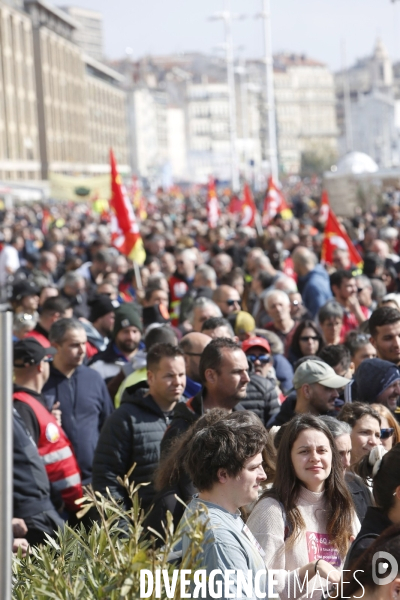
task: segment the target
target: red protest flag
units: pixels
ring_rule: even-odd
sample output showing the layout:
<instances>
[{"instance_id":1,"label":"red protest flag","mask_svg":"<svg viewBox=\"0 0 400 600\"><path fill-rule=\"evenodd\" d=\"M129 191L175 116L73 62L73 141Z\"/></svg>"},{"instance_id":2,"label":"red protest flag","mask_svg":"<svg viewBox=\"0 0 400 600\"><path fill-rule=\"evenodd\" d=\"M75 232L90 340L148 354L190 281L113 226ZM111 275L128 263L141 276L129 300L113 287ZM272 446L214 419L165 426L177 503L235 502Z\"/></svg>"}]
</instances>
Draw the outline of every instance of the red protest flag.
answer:
<instances>
[{"instance_id":1,"label":"red protest flag","mask_svg":"<svg viewBox=\"0 0 400 600\"><path fill-rule=\"evenodd\" d=\"M230 200L228 207L228 212L231 214L241 214L242 210L242 201L235 195L233 195Z\"/></svg>"},{"instance_id":2,"label":"red protest flag","mask_svg":"<svg viewBox=\"0 0 400 600\"><path fill-rule=\"evenodd\" d=\"M321 214L326 213L328 207L328 213L324 233L321 256L321 261L327 264L333 264L333 253L336 248L345 249L349 251L349 256L350 262L354 265L359 266L363 264L362 259L343 227L339 222L337 218L329 204L329 200L327 192L324 190L321 201Z\"/></svg>"},{"instance_id":3,"label":"red protest flag","mask_svg":"<svg viewBox=\"0 0 400 600\"><path fill-rule=\"evenodd\" d=\"M209 228L213 229L217 227L220 214L220 209L215 187L215 182L211 177L208 184L207 203L207 216L208 224Z\"/></svg>"},{"instance_id":4,"label":"red protest flag","mask_svg":"<svg viewBox=\"0 0 400 600\"><path fill-rule=\"evenodd\" d=\"M246 183L243 190L243 198L241 206L242 218L240 224L242 226L248 226L253 227L255 224L257 209L253 199L249 185Z\"/></svg>"},{"instance_id":5,"label":"red protest flag","mask_svg":"<svg viewBox=\"0 0 400 600\"><path fill-rule=\"evenodd\" d=\"M146 256L134 211L117 169L116 161L112 149L110 151L111 175L111 195L110 206L112 210L111 227L112 245L122 253L130 258L138 264L143 264Z\"/></svg>"},{"instance_id":6,"label":"red protest flag","mask_svg":"<svg viewBox=\"0 0 400 600\"><path fill-rule=\"evenodd\" d=\"M289 219L293 217L293 215L281 191L275 183L271 175L268 180L268 185L264 201L262 217L262 224L264 227L268 225L273 218L279 213L281 214L284 219Z\"/></svg>"}]
</instances>

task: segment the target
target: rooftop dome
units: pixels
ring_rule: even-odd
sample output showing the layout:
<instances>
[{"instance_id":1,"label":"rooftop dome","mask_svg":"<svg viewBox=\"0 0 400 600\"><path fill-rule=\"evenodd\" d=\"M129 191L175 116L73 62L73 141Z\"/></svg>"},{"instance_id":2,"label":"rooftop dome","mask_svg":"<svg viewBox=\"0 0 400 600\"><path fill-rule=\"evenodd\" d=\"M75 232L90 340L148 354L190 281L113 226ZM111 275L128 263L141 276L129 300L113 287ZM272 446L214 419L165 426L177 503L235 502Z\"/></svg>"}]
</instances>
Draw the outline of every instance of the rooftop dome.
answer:
<instances>
[{"instance_id":1,"label":"rooftop dome","mask_svg":"<svg viewBox=\"0 0 400 600\"><path fill-rule=\"evenodd\" d=\"M349 152L338 161L336 173L345 175L346 174L352 174L373 173L379 170L379 167L371 157L364 153L358 152Z\"/></svg>"}]
</instances>

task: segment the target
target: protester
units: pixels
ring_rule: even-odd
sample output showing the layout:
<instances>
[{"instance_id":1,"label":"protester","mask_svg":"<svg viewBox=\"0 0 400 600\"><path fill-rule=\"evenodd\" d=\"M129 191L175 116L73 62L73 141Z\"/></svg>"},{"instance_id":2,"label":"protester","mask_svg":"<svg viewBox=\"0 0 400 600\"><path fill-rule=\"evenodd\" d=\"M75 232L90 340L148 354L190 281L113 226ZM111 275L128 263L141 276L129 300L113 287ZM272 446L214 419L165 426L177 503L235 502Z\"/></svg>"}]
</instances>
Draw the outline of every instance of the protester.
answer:
<instances>
[{"instance_id":1,"label":"protester","mask_svg":"<svg viewBox=\"0 0 400 600\"><path fill-rule=\"evenodd\" d=\"M253 591L254 598L263 598L268 588L266 579L264 557L249 534L240 514L240 507L257 500L260 485L266 478L262 465L262 452L267 440L267 434L262 425L246 425L236 418L226 419L222 418L216 423L205 428L195 434L188 448L185 464L191 478L199 493L189 504L182 518L183 522L192 518L198 511L202 511L199 517L207 525L201 553L199 557L199 568L205 568L208 577L212 571L220 569L215 579L224 584L224 572L228 569L232 570L230 592L237 597L237 571L250 572L253 586L258 570L263 572L259 582L260 595ZM190 549L188 537L184 535L182 542L182 553L184 557ZM207 593L206 598L213 597Z\"/></svg>"},{"instance_id":2,"label":"protester","mask_svg":"<svg viewBox=\"0 0 400 600\"><path fill-rule=\"evenodd\" d=\"M340 304L335 300L329 300L325 305L321 307L318 313L318 319L323 336L327 345L335 344L336 345L341 343L341 336L343 324L344 311Z\"/></svg>"},{"instance_id":3,"label":"protester","mask_svg":"<svg viewBox=\"0 0 400 600\"><path fill-rule=\"evenodd\" d=\"M400 370L393 363L377 358L364 360L360 365L355 375L355 382L357 390L357 399L361 402L369 404L376 403L384 405L395 414L398 406L400 395Z\"/></svg>"},{"instance_id":4,"label":"protester","mask_svg":"<svg viewBox=\"0 0 400 600\"><path fill-rule=\"evenodd\" d=\"M347 563L351 567L354 563L382 532L393 524L400 525L400 445L396 445L388 452L381 446L374 447L369 454L365 456L357 466L357 472L366 481L372 484L372 491L375 505L368 508L361 529L350 550Z\"/></svg>"},{"instance_id":5,"label":"protester","mask_svg":"<svg viewBox=\"0 0 400 600\"><path fill-rule=\"evenodd\" d=\"M62 318L72 318L72 309L69 301L65 298L54 296L56 297L51 297L45 300L40 309L40 315L37 323L33 330L26 334L26 337L31 337L37 340L43 347L50 347L49 336L49 332L53 323Z\"/></svg>"},{"instance_id":6,"label":"protester","mask_svg":"<svg viewBox=\"0 0 400 600\"><path fill-rule=\"evenodd\" d=\"M400 367L400 312L394 308L388 307L382 307L373 312L369 320L369 330L371 337L371 343L376 349L378 358L391 362Z\"/></svg>"},{"instance_id":7,"label":"protester","mask_svg":"<svg viewBox=\"0 0 400 600\"><path fill-rule=\"evenodd\" d=\"M302 295L303 301L312 318L315 318L320 308L331 298L332 294L330 288L328 275L326 271L321 265L317 264L317 257L311 251L304 247L299 247L294 250L292 255L294 270L298 276L298 284L299 290Z\"/></svg>"},{"instance_id":8,"label":"protester","mask_svg":"<svg viewBox=\"0 0 400 600\"><path fill-rule=\"evenodd\" d=\"M120 371L124 364L132 360L139 346L143 329L142 323L139 315L134 305L126 303L122 305L115 310L115 317L111 340L105 350L94 355L90 362L90 367L102 376L106 383L109 383Z\"/></svg>"},{"instance_id":9,"label":"protester","mask_svg":"<svg viewBox=\"0 0 400 600\"><path fill-rule=\"evenodd\" d=\"M93 458L100 431L107 417L113 410L111 400L104 382L101 376L93 370L83 364L87 339L85 331L81 323L77 320L64 318L53 323L49 335L50 342L57 350L50 368L50 376L43 388L43 393L49 410L59 405L62 417L62 426L72 444L82 476L82 482L85 486L91 482L91 477Z\"/></svg>"},{"instance_id":10,"label":"protester","mask_svg":"<svg viewBox=\"0 0 400 600\"><path fill-rule=\"evenodd\" d=\"M248 384L250 380L248 372L248 364L246 356L238 344L229 338L218 338L211 341L204 350L200 359L199 373L203 388L199 393L185 403L180 403L175 407L170 424L164 436L161 446L162 455L166 452L174 438L181 435L187 430L189 426L207 411L213 408L223 408L229 411L236 410L245 410L240 401L246 398Z\"/></svg>"},{"instance_id":11,"label":"protester","mask_svg":"<svg viewBox=\"0 0 400 600\"><path fill-rule=\"evenodd\" d=\"M179 344L184 356L186 373L186 386L183 395L187 398L191 398L197 394L202 388L200 380L200 371L199 373L200 359L205 347L211 342L211 338L203 333L192 332L183 337Z\"/></svg>"},{"instance_id":12,"label":"protester","mask_svg":"<svg viewBox=\"0 0 400 600\"><path fill-rule=\"evenodd\" d=\"M114 499L122 501L124 508L128 509L130 505L127 491L119 480L130 474L130 480L139 483L149 483L158 464L160 451L160 443L171 418L176 403L180 403L186 384L185 365L183 353L180 349L169 344L156 344L151 347L147 354L147 381L132 388L126 389L121 400L121 405L107 420L99 437L93 463L93 488L103 494L109 490ZM140 487L139 494L143 508L149 509L154 496L153 484ZM135 470L131 474L131 467L136 464Z\"/></svg>"},{"instance_id":13,"label":"protester","mask_svg":"<svg viewBox=\"0 0 400 600\"><path fill-rule=\"evenodd\" d=\"M380 431L381 425L380 415L370 406L359 402L353 403L345 404L337 416L338 420L346 422L352 427L351 436L352 447L351 456L351 467L353 467L357 462L371 451L375 447L381 445Z\"/></svg>"},{"instance_id":14,"label":"protester","mask_svg":"<svg viewBox=\"0 0 400 600\"><path fill-rule=\"evenodd\" d=\"M325 363L319 360L305 360L295 371L293 380L293 384L296 391L296 396L292 398L288 397L283 403L279 413L269 421L268 426L277 425L283 425L289 421L297 414L309 413L317 416L324 414L334 414L335 402L339 395L338 390L347 385L351 380L337 375L333 369Z\"/></svg>"},{"instance_id":15,"label":"protester","mask_svg":"<svg viewBox=\"0 0 400 600\"><path fill-rule=\"evenodd\" d=\"M336 447L339 453L343 469L345 482L351 494L357 516L361 524L362 524L368 508L372 503L372 498L368 487L359 476L350 469L351 461L351 454L352 448L351 433L352 429L350 425L343 421L338 421L336 418L328 416L321 416L320 418L326 425L329 429L334 439Z\"/></svg>"},{"instance_id":16,"label":"protester","mask_svg":"<svg viewBox=\"0 0 400 600\"><path fill-rule=\"evenodd\" d=\"M358 532L360 525L355 514L351 498L343 478L343 468L330 431L322 421L311 415L298 415L286 426L278 448L276 476L272 489L265 491L249 517L247 524L265 553L266 566L271 569L285 569L284 574L276 576L278 580L277 591L281 598L291 598L301 595L296 587L294 573L299 568L300 582L307 572L310 580L318 572L323 578L335 568L339 569L343 563L350 544L350 536Z\"/></svg>"},{"instance_id":17,"label":"protester","mask_svg":"<svg viewBox=\"0 0 400 600\"><path fill-rule=\"evenodd\" d=\"M297 326L290 345L288 354L288 358L291 364L293 365L301 358L305 356L318 355L325 345L321 334L313 321L309 320L305 320L300 322Z\"/></svg>"},{"instance_id":18,"label":"protester","mask_svg":"<svg viewBox=\"0 0 400 600\"><path fill-rule=\"evenodd\" d=\"M331 289L336 301L341 305L344 311L343 324L341 334L341 342L345 339L347 334L351 331L355 329L368 318L369 313L366 307L360 305L357 295L357 283L351 270L338 270L330 276Z\"/></svg>"},{"instance_id":19,"label":"protester","mask_svg":"<svg viewBox=\"0 0 400 600\"><path fill-rule=\"evenodd\" d=\"M400 442L400 426L392 412L387 407L382 404L376 404L374 403L370 406L379 414L381 422L380 438L383 446L388 452L394 446Z\"/></svg>"},{"instance_id":20,"label":"protester","mask_svg":"<svg viewBox=\"0 0 400 600\"><path fill-rule=\"evenodd\" d=\"M376 358L376 351L370 340L370 336L359 332L356 329L348 334L345 341L345 345L348 349L350 353L354 371L355 373L363 360Z\"/></svg>"}]
</instances>

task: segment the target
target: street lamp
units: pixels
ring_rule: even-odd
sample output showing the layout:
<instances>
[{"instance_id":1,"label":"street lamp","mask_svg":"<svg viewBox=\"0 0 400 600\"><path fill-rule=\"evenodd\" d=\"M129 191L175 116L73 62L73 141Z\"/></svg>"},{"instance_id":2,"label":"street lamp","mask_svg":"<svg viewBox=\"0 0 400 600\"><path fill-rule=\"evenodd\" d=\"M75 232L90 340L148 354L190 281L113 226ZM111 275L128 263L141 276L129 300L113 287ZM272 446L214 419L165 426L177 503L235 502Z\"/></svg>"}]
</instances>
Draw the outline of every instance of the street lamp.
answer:
<instances>
[{"instance_id":1,"label":"street lamp","mask_svg":"<svg viewBox=\"0 0 400 600\"><path fill-rule=\"evenodd\" d=\"M277 138L276 129L275 100L274 95L273 70L272 43L270 4L270 0L262 0L262 12L257 17L262 18L264 22L264 55L266 86L266 109L268 124L268 155L270 163L271 175L276 181L278 177Z\"/></svg>"},{"instance_id":2,"label":"street lamp","mask_svg":"<svg viewBox=\"0 0 400 600\"><path fill-rule=\"evenodd\" d=\"M235 86L234 64L233 57L232 28L232 19L244 19L243 15L236 15L231 13L230 8L230 0L224 0L224 11L216 13L209 17L209 20L223 20L225 32L225 46L228 90L229 114L230 147L231 161L231 183L233 191L239 191L239 174L236 143L237 136L236 123L236 109Z\"/></svg>"}]
</instances>

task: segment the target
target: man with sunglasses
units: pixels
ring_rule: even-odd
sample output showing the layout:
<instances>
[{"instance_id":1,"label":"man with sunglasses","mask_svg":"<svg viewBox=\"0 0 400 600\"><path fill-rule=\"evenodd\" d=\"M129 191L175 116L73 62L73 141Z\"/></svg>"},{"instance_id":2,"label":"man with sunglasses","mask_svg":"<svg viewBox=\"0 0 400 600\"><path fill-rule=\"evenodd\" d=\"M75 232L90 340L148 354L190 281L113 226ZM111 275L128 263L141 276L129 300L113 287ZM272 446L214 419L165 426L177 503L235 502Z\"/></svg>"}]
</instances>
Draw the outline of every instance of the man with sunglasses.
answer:
<instances>
[{"instance_id":1,"label":"man with sunglasses","mask_svg":"<svg viewBox=\"0 0 400 600\"><path fill-rule=\"evenodd\" d=\"M52 414L48 411L45 399L41 393L43 387L49 378L50 372L49 362L57 351L52 347L44 348L38 341L32 338L28 338L17 342L14 346L14 391L13 395L14 407L17 410L36 446L45 466L52 490L52 499L58 503L59 508L72 515L80 509L74 502L82 496L81 474L73 450L72 445L67 436Z\"/></svg>"},{"instance_id":2,"label":"man with sunglasses","mask_svg":"<svg viewBox=\"0 0 400 600\"><path fill-rule=\"evenodd\" d=\"M213 292L213 301L217 304L225 318L232 314L237 313L241 310L241 304L242 304L240 296L237 290L231 286L225 285L221 285Z\"/></svg>"}]
</instances>

